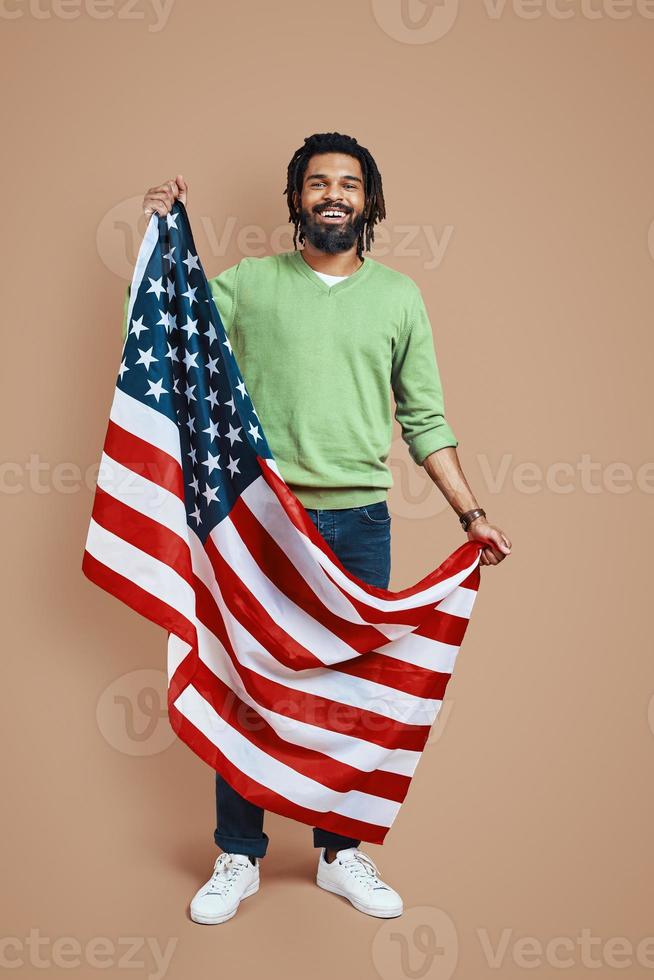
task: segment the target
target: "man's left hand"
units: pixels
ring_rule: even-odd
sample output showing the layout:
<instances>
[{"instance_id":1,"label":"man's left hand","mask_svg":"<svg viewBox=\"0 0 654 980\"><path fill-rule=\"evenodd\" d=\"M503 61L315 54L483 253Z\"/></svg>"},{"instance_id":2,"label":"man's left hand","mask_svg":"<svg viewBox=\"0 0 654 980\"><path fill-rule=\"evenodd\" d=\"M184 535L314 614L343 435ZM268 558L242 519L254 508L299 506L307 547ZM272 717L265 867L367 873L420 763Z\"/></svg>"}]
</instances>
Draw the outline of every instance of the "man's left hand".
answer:
<instances>
[{"instance_id":1,"label":"man's left hand","mask_svg":"<svg viewBox=\"0 0 654 980\"><path fill-rule=\"evenodd\" d=\"M468 540L487 542L487 546L481 551L480 564L487 565L498 565L511 551L511 542L501 529L480 518L476 518L470 525L467 531Z\"/></svg>"}]
</instances>

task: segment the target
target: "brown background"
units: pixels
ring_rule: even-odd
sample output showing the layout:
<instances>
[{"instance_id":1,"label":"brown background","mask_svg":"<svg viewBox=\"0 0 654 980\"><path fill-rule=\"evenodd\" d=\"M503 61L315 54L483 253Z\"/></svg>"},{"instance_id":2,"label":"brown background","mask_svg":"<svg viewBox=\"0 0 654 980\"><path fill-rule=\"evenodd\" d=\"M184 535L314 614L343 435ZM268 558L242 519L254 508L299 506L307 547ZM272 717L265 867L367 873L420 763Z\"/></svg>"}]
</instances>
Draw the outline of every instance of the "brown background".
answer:
<instances>
[{"instance_id":1,"label":"brown background","mask_svg":"<svg viewBox=\"0 0 654 980\"><path fill-rule=\"evenodd\" d=\"M654 935L652 869L654 670L650 643L652 494L651 326L654 219L652 98L654 11L628 3L533 5L435 4L394 2L174 3L163 25L144 1L129 9L124 0L99 8L17 2L3 9L3 359L4 748L3 953L15 976L153 976L153 956L140 947L127 973L125 936L174 943L168 978L265 972L265 977L458 978L653 975ZM145 188L181 171L190 183L189 209L203 265L212 276L245 255L283 249L285 168L304 136L329 128L354 135L373 151L382 172L388 205L387 244L377 257L418 281L430 311L450 422L460 441L459 456L477 497L515 546L502 566L483 569L480 597L443 712L402 810L383 847L366 848L405 899L405 917L387 922L368 917L314 886L315 856L308 827L268 814L261 890L225 927L201 928L187 918L187 903L215 859L212 772L170 733L163 709L165 634L86 581L79 570L93 496L90 469L99 459L119 358L123 293L142 231L139 203ZM393 589L415 582L464 539L456 518L396 434L392 455ZM85 949L100 936L117 947L107 969L91 965ZM67 936L82 944L81 965L67 968L54 943ZM49 969L34 966L29 930L49 939L39 950ZM585 930L593 937L594 971L578 943ZM499 967L489 958L484 941L507 945ZM594 465L591 487L578 469L585 459ZM434 265L428 234L444 245ZM254 225L260 251L241 236Z\"/></svg>"}]
</instances>

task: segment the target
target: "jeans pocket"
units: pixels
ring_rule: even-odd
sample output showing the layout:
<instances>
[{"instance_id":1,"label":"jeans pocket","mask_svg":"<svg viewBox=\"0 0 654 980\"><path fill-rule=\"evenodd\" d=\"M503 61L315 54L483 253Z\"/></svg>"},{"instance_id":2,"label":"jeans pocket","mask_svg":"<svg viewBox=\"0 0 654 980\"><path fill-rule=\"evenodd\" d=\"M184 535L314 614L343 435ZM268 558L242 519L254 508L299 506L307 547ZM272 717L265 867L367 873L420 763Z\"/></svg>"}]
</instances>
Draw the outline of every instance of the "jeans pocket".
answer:
<instances>
[{"instance_id":1,"label":"jeans pocket","mask_svg":"<svg viewBox=\"0 0 654 980\"><path fill-rule=\"evenodd\" d=\"M391 519L386 500L384 500L362 507L358 511L365 524L374 525L386 526L390 525Z\"/></svg>"}]
</instances>

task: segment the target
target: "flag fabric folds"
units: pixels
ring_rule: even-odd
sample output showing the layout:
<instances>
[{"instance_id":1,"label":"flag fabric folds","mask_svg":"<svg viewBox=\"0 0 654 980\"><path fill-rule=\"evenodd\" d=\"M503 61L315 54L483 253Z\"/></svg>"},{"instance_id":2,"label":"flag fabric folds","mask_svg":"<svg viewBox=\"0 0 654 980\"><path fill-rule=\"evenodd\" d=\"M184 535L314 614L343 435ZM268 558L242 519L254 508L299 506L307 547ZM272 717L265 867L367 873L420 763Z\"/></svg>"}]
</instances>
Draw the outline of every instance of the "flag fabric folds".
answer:
<instances>
[{"instance_id":1,"label":"flag fabric folds","mask_svg":"<svg viewBox=\"0 0 654 980\"><path fill-rule=\"evenodd\" d=\"M200 263L184 206L177 201L167 218L152 215L138 255L130 293L128 323L101 461L82 566L86 577L167 631L168 715L176 735L249 801L295 820L380 845L400 809L440 708L472 612L480 579L480 543L466 541L414 586L395 592L366 584L348 572L318 532L298 498L291 492L274 460Z\"/></svg>"}]
</instances>

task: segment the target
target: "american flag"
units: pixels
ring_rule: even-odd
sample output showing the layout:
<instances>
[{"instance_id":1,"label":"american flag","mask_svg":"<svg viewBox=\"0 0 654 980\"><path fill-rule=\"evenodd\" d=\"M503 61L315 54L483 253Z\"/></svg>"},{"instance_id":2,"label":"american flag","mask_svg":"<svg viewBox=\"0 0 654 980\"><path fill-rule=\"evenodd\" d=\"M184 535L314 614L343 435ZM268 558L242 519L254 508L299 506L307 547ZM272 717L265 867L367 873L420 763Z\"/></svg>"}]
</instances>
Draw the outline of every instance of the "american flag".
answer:
<instances>
[{"instance_id":1,"label":"american flag","mask_svg":"<svg viewBox=\"0 0 654 980\"><path fill-rule=\"evenodd\" d=\"M178 202L164 219L153 213L139 251L130 292L128 326L109 419L82 566L89 579L167 631L168 715L176 735L248 800L273 812L354 838L381 844L400 808L440 708L477 596L481 545L467 540L417 584L396 592L369 585L347 571L314 526L303 505L286 484L270 450L198 257L184 205Z\"/></svg>"}]
</instances>

